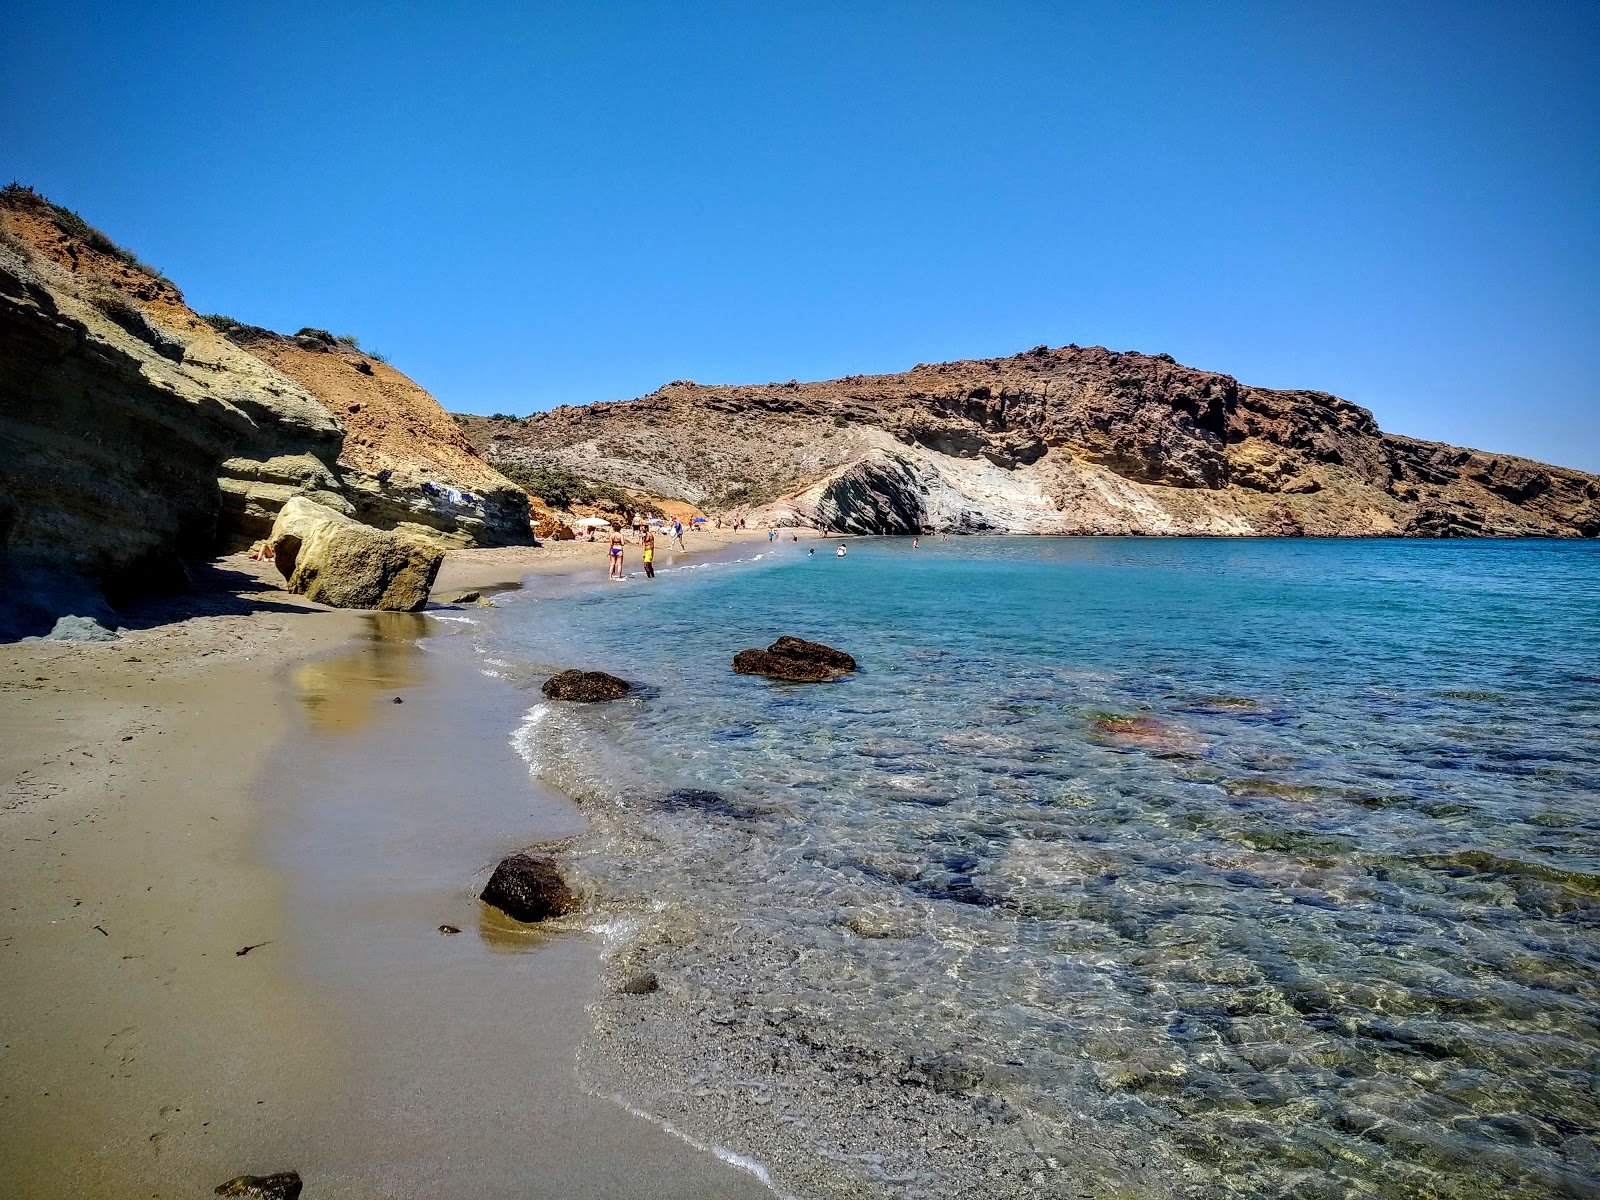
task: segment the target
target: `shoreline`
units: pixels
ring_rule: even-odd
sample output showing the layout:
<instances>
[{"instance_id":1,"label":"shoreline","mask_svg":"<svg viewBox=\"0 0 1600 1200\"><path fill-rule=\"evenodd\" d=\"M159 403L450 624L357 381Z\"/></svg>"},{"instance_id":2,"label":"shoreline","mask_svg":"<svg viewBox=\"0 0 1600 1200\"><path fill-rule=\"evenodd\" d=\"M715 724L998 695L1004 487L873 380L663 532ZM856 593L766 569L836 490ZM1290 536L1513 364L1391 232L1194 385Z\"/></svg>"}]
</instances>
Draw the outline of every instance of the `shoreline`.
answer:
<instances>
[{"instance_id":1,"label":"shoreline","mask_svg":"<svg viewBox=\"0 0 1600 1200\"><path fill-rule=\"evenodd\" d=\"M348 1039L284 953L291 905L285 873L261 852L281 830L284 810L261 801L299 768L295 752L305 736L291 675L359 649L370 614L326 609L267 585L272 568L235 554L201 567L202 592L130 608L123 637L105 643L30 642L1 646L0 725L9 732L0 759L6 866L0 917L0 984L7 998L0 1118L11 1132L0 1147L0 1175L10 1196L168 1194L304 1164L305 1131L296 1115L350 1069ZM604 577L603 546L582 543L550 555L546 547L457 551L448 556L433 594L516 586L530 575ZM595 954L572 956L541 1003L584 1015L583 982L596 980ZM688 557L699 558L765 537L690 534ZM668 1177L695 1176L696 1149L687 1163L657 1146ZM504 744L508 729L494 732L526 793L535 787L523 764ZM714 1194L744 1195L743 1173L715 1164L735 1181Z\"/></svg>"}]
</instances>

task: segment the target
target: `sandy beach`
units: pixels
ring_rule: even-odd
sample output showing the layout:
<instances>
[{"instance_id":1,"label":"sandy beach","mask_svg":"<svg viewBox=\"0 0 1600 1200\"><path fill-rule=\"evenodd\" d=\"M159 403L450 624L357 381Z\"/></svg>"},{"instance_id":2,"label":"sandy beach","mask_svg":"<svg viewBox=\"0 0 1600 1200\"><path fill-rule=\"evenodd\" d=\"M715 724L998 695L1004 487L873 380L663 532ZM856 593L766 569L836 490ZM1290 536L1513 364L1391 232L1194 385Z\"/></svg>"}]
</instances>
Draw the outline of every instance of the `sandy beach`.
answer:
<instances>
[{"instance_id":1,"label":"sandy beach","mask_svg":"<svg viewBox=\"0 0 1600 1200\"><path fill-rule=\"evenodd\" d=\"M535 790L505 740L522 702L515 691L414 647L428 617L326 611L275 588L270 566L232 555L202 570L200 594L130 610L126 634L112 643L14 643L0 649L4 853L0 985L6 997L0 1092L0 1173L9 1196L192 1196L238 1174L300 1169L311 1196L525 1195L529 1179L573 1195L736 1196L770 1194L754 1177L578 1088L571 1064L596 976L597 942L581 935L530 939L481 928L476 889L500 854L583 827L570 802ZM436 600L546 572L603 579L604 545L575 542L450 554L434 591ZM707 554L765 533L690 534L691 553ZM435 927L448 921L467 933L443 938Z\"/></svg>"}]
</instances>

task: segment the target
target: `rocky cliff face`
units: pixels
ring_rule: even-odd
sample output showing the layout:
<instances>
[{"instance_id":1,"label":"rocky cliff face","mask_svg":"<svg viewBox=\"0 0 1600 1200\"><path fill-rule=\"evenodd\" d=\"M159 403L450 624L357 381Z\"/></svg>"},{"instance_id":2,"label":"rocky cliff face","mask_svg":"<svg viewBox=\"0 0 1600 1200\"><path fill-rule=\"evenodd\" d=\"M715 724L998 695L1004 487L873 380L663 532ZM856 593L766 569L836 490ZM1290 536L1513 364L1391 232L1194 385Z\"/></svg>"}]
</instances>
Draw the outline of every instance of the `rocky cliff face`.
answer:
<instances>
[{"instance_id":1,"label":"rocky cliff face","mask_svg":"<svg viewBox=\"0 0 1600 1200\"><path fill-rule=\"evenodd\" d=\"M412 388L407 404L417 412L417 428L386 433L379 451L400 482L390 489L367 466L365 443L345 456L350 399L340 390L321 398L299 379L232 341L188 308L176 287L65 210L15 185L0 192L0 637L47 630L55 617L69 612L115 620L110 607L123 594L184 584L184 558L207 554L228 541L265 536L286 499L301 494L342 514L389 527L414 522L467 544L517 539L516 504L522 502L521 539L527 540L526 496L475 458L450 419L414 384L386 368L377 386L399 392ZM431 471L432 428L422 428L425 400L481 498L475 507L439 494L425 512L411 501L406 482ZM439 474L447 485L461 486L441 462Z\"/></svg>"},{"instance_id":2,"label":"rocky cliff face","mask_svg":"<svg viewBox=\"0 0 1600 1200\"><path fill-rule=\"evenodd\" d=\"M252 470L273 462L329 470L343 438L339 424L304 389L226 342L188 314L176 289L152 273L57 229L48 210L15 201L0 209L0 633L36 632L65 611L109 619L105 597L183 583L183 557L206 552L225 531L218 480L226 461Z\"/></svg>"},{"instance_id":3,"label":"rocky cliff face","mask_svg":"<svg viewBox=\"0 0 1600 1200\"><path fill-rule=\"evenodd\" d=\"M217 321L228 340L266 362L301 385L343 423L347 432L338 460L359 521L389 530L404 522L426 526L462 545L524 544L529 538L529 502L525 492L485 463L458 426L432 396L408 377L352 344L315 329L292 337L237 323Z\"/></svg>"},{"instance_id":4,"label":"rocky cliff face","mask_svg":"<svg viewBox=\"0 0 1600 1200\"><path fill-rule=\"evenodd\" d=\"M1158 356L1070 346L1037 349L1008 358L918 366L903 374L743 387L676 382L635 401L564 407L517 422L464 418L468 434L490 462L554 463L584 475L758 519L876 534L918 530L1067 534L1401 536L1600 536L1600 478L1522 459L1383 434L1368 411L1327 393L1256 388Z\"/></svg>"}]
</instances>

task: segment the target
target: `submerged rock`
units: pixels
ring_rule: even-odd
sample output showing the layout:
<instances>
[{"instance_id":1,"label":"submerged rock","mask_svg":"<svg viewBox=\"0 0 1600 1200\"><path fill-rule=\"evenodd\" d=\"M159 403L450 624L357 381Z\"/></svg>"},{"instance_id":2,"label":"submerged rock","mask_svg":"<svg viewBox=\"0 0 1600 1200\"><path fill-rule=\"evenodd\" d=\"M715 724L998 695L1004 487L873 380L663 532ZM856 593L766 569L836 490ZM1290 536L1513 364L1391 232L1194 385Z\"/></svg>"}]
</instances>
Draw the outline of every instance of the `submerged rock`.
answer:
<instances>
[{"instance_id":1,"label":"submerged rock","mask_svg":"<svg viewBox=\"0 0 1600 1200\"><path fill-rule=\"evenodd\" d=\"M791 681L822 681L836 678L856 669L856 660L849 654L825 645L790 636L782 636L765 650L753 649L742 650L733 658L733 668L737 673L761 675Z\"/></svg>"},{"instance_id":2,"label":"submerged rock","mask_svg":"<svg viewBox=\"0 0 1600 1200\"><path fill-rule=\"evenodd\" d=\"M631 685L626 681L604 672L570 669L557 673L546 680L541 689L544 695L549 699L582 702L599 702L620 699L629 693Z\"/></svg>"},{"instance_id":3,"label":"submerged rock","mask_svg":"<svg viewBox=\"0 0 1600 1200\"><path fill-rule=\"evenodd\" d=\"M707 815L746 819L762 816L765 810L727 798L716 792L704 789L686 788L673 790L660 797L658 802L662 808L676 812L694 812Z\"/></svg>"},{"instance_id":4,"label":"submerged rock","mask_svg":"<svg viewBox=\"0 0 1600 1200\"><path fill-rule=\"evenodd\" d=\"M574 911L579 907L578 899L568 886L553 857L517 853L500 862L480 896L482 900L518 921L533 923Z\"/></svg>"},{"instance_id":5,"label":"submerged rock","mask_svg":"<svg viewBox=\"0 0 1600 1200\"><path fill-rule=\"evenodd\" d=\"M288 1171L265 1176L240 1176L216 1187L213 1192L220 1197L248 1197L260 1200L297 1200L302 1190L302 1181L297 1171Z\"/></svg>"},{"instance_id":6,"label":"submerged rock","mask_svg":"<svg viewBox=\"0 0 1600 1200\"><path fill-rule=\"evenodd\" d=\"M659 981L655 972L645 971L634 974L623 984L620 990L625 994L638 995L653 993L659 989Z\"/></svg>"},{"instance_id":7,"label":"submerged rock","mask_svg":"<svg viewBox=\"0 0 1600 1200\"><path fill-rule=\"evenodd\" d=\"M380 531L302 497L293 497L280 510L268 540L288 590L335 607L417 611L425 605L444 552L434 543L409 533Z\"/></svg>"}]
</instances>

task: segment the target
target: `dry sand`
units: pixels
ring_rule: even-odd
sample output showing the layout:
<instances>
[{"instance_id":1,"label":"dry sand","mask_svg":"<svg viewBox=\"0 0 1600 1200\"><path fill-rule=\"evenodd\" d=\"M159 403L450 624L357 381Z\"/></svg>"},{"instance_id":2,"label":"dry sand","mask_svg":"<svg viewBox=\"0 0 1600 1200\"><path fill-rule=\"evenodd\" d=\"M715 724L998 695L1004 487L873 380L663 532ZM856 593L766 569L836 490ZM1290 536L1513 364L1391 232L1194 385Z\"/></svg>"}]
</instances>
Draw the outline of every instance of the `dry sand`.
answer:
<instances>
[{"instance_id":1,"label":"dry sand","mask_svg":"<svg viewBox=\"0 0 1600 1200\"><path fill-rule=\"evenodd\" d=\"M196 1196L235 1174L301 1169L310 1200L326 1196L767 1196L757 1179L578 1089L571 1063L595 979L596 941L577 935L530 939L481 925L474 889L500 853L578 829L581 818L566 800L535 791L505 739L521 697L414 645L429 618L326 611L271 587L272 569L234 555L204 572L205 594L138 610L121 640L98 644L31 643L0 646L0 999L0 1196ZM434 595L513 582L532 572L604 573L604 545L562 542L547 548L452 552ZM689 535L698 553L766 537L754 533ZM446 920L467 930L455 938L434 931Z\"/></svg>"}]
</instances>

